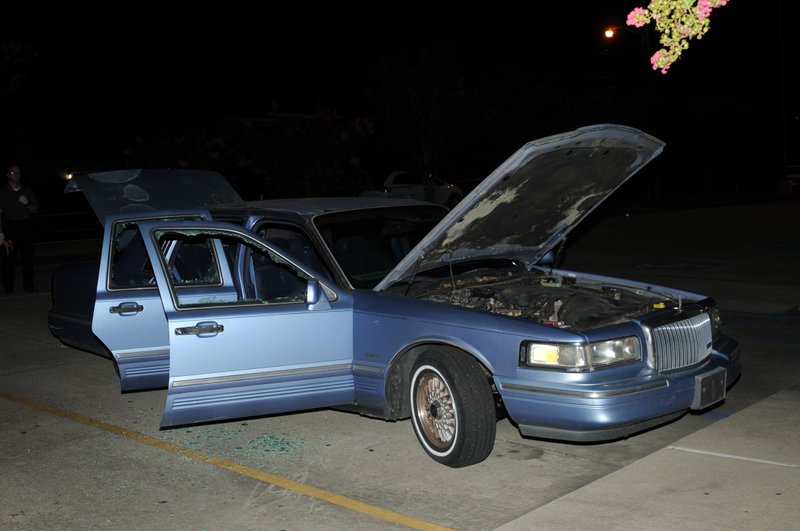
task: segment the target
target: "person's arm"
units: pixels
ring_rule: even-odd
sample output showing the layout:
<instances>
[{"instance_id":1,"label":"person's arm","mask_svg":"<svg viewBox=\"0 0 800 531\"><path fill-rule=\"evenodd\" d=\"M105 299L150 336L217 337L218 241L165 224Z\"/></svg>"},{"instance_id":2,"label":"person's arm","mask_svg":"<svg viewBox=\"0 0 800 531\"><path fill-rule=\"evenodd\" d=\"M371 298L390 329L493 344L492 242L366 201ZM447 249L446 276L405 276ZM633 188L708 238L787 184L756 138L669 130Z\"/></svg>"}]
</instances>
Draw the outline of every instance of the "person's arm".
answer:
<instances>
[{"instance_id":1,"label":"person's arm","mask_svg":"<svg viewBox=\"0 0 800 531\"><path fill-rule=\"evenodd\" d=\"M28 209L31 214L38 214L38 203L34 191L30 187L26 187L26 195L28 199L28 204L26 205Z\"/></svg>"}]
</instances>

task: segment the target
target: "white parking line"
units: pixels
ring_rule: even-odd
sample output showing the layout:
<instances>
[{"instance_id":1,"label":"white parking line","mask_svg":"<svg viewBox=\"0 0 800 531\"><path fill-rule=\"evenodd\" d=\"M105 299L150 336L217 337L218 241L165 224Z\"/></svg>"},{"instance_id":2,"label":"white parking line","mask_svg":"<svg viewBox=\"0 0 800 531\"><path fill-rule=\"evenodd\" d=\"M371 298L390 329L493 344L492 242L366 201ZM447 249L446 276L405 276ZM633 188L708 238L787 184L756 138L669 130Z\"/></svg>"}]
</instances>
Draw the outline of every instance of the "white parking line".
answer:
<instances>
[{"instance_id":1,"label":"white parking line","mask_svg":"<svg viewBox=\"0 0 800 531\"><path fill-rule=\"evenodd\" d=\"M713 456L738 460L743 461L758 463L791 468L800 468L799 464L784 463L773 461L765 460L715 452L706 451L682 447L672 446L667 446L668 449Z\"/></svg>"}]
</instances>

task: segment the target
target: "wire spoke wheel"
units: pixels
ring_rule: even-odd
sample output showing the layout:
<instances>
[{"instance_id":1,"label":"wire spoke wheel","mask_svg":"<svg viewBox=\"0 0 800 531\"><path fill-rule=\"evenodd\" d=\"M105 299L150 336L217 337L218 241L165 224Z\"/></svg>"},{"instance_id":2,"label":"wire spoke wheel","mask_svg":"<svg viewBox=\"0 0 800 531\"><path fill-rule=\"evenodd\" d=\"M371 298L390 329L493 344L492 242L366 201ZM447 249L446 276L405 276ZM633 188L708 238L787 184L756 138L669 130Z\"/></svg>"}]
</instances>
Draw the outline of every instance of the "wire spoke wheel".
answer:
<instances>
[{"instance_id":1,"label":"wire spoke wheel","mask_svg":"<svg viewBox=\"0 0 800 531\"><path fill-rule=\"evenodd\" d=\"M432 347L422 354L417 361L411 374L409 399L411 403L412 421L416 436L426 453L436 461L451 467L465 467L482 461L490 454L494 444L496 429L495 404L487 374L475 359L461 351L444 347Z\"/></svg>"},{"instance_id":2,"label":"wire spoke wheel","mask_svg":"<svg viewBox=\"0 0 800 531\"><path fill-rule=\"evenodd\" d=\"M425 436L433 446L440 450L446 449L452 442L456 434L457 422L456 407L447 383L436 373L432 371L426 371L420 378L415 394L416 412L418 423Z\"/></svg>"}]
</instances>

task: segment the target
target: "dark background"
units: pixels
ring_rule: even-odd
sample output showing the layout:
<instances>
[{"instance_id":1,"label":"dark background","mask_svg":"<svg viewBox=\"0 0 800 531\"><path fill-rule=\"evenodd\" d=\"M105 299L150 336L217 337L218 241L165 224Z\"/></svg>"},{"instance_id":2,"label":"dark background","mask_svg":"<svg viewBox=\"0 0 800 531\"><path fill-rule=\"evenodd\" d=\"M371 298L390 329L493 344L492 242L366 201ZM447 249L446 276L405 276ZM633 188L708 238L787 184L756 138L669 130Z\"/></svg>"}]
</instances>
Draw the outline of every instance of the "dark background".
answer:
<instances>
[{"instance_id":1,"label":"dark background","mask_svg":"<svg viewBox=\"0 0 800 531\"><path fill-rule=\"evenodd\" d=\"M622 200L653 204L690 200L708 202L787 193L785 177L799 162L796 8L791 2L734 0L712 13L710 30L663 75L650 69L649 56L659 47L654 30L623 29L612 42L602 37L605 26L623 25L630 9L647 3L634 0L505 4L471 7L465 3L292 3L290 7L264 3L196 2L29 3L1 8L0 117L0 164L19 164L41 199L43 215L83 208L79 200L61 194L68 172L147 167L188 167L220 170L246 199L303 195L352 195L381 185L388 171L419 168L434 172L468 190L525 142L593 123L612 122L635 126L667 142L664 153L621 191Z\"/></svg>"}]
</instances>

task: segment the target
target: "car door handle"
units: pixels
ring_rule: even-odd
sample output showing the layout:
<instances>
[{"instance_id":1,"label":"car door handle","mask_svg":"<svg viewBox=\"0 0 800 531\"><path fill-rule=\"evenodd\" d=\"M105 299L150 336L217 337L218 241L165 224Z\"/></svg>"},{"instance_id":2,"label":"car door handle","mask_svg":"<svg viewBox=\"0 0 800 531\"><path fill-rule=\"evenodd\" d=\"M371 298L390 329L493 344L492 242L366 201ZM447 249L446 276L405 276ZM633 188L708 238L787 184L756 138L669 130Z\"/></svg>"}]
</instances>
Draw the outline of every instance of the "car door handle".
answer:
<instances>
[{"instance_id":1,"label":"car door handle","mask_svg":"<svg viewBox=\"0 0 800 531\"><path fill-rule=\"evenodd\" d=\"M134 314L143 311L143 306L135 302L124 302L117 305L109 308L110 313L125 314Z\"/></svg>"},{"instance_id":2,"label":"car door handle","mask_svg":"<svg viewBox=\"0 0 800 531\"><path fill-rule=\"evenodd\" d=\"M213 322L201 322L194 326L189 327L175 328L175 335L196 335L202 337L212 337L224 331L224 326Z\"/></svg>"}]
</instances>

